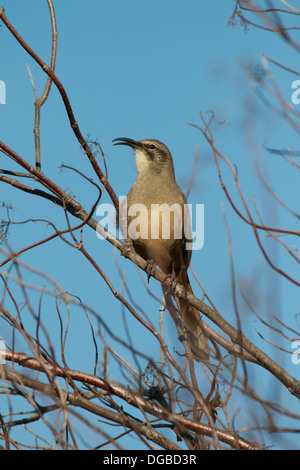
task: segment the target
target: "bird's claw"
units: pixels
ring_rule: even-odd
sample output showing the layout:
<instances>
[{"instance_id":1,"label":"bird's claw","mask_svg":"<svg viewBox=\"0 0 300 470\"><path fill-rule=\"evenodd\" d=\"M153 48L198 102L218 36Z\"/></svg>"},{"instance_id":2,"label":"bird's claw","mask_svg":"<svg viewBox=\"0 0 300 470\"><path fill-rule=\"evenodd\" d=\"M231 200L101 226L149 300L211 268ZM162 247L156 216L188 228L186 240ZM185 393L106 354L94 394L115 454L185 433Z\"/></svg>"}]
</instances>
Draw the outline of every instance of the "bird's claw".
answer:
<instances>
[{"instance_id":1,"label":"bird's claw","mask_svg":"<svg viewBox=\"0 0 300 470\"><path fill-rule=\"evenodd\" d=\"M149 282L151 277L154 276L154 275L156 271L155 264L153 259L149 260L147 260L147 262L146 266L145 271L147 275L147 278L149 284Z\"/></svg>"},{"instance_id":2,"label":"bird's claw","mask_svg":"<svg viewBox=\"0 0 300 470\"><path fill-rule=\"evenodd\" d=\"M134 251L134 249L133 244L131 239L127 239L123 242L124 250L122 253L122 256L126 257L124 258L129 258L130 256Z\"/></svg>"},{"instance_id":3,"label":"bird's claw","mask_svg":"<svg viewBox=\"0 0 300 470\"><path fill-rule=\"evenodd\" d=\"M175 272L173 270L172 273L169 274L167 278L168 278L169 286L169 288L173 293L177 285L177 281Z\"/></svg>"}]
</instances>

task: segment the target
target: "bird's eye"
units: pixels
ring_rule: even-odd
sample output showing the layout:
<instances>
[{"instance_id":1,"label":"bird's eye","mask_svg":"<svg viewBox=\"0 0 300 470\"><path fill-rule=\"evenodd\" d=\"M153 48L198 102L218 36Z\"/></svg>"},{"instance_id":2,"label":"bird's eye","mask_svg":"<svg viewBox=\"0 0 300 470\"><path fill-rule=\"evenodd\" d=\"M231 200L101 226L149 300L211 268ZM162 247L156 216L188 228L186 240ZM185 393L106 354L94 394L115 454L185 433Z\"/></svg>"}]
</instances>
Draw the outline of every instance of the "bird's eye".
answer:
<instances>
[{"instance_id":1,"label":"bird's eye","mask_svg":"<svg viewBox=\"0 0 300 470\"><path fill-rule=\"evenodd\" d=\"M156 148L154 144L151 144L149 148L151 149L155 149Z\"/></svg>"}]
</instances>

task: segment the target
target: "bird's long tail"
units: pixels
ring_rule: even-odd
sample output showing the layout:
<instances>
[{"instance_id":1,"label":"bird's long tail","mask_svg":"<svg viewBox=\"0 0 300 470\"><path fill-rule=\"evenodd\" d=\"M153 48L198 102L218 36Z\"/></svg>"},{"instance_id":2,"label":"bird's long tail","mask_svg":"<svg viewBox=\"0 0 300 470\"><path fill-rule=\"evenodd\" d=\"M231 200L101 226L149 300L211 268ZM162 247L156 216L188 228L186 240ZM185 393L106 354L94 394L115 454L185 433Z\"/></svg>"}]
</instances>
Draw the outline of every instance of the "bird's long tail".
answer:
<instances>
[{"instance_id":1,"label":"bird's long tail","mask_svg":"<svg viewBox=\"0 0 300 470\"><path fill-rule=\"evenodd\" d=\"M209 359L210 352L208 338L204 330L203 323L198 310L189 304L188 301L175 295L176 302L180 313L182 322L187 332L187 338L192 352L196 359L201 360L205 360ZM183 274L181 270L176 278L178 283L183 285L189 293L194 294L186 272Z\"/></svg>"}]
</instances>

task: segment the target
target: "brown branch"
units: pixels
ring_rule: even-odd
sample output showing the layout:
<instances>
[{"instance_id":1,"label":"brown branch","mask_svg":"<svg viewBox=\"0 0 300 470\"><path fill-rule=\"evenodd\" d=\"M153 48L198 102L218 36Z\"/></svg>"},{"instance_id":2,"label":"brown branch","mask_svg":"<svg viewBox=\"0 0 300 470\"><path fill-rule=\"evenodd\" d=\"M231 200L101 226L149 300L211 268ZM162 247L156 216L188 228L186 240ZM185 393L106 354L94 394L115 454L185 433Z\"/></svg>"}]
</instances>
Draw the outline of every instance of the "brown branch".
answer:
<instances>
[{"instance_id":1,"label":"brown branch","mask_svg":"<svg viewBox=\"0 0 300 470\"><path fill-rule=\"evenodd\" d=\"M32 188L25 185L16 180L0 175L0 180L4 183L9 184L14 187L22 191L30 194L39 196L49 200L55 204L60 205L58 206L63 206L61 199L46 192L38 189L36 188Z\"/></svg>"},{"instance_id":2,"label":"brown branch","mask_svg":"<svg viewBox=\"0 0 300 470\"><path fill-rule=\"evenodd\" d=\"M90 400L97 397L97 391L89 392L84 392L76 389L75 393L65 390L65 394L67 397L67 405L73 405L86 410L95 415L123 426L127 426L133 430L143 435L163 448L171 450L181 450L178 446L161 434L156 431L153 427L134 419L130 419L128 415L124 416L120 412L116 412L94 403ZM21 374L4 369L4 378L14 384L19 384L26 387L34 389L43 394L51 397L55 400L57 400L57 404L42 408L43 413L56 409L60 406L56 391L51 385L44 383ZM37 413L26 420L26 418L17 422L13 421L6 424L7 428L35 420L41 416ZM91 425L91 421L86 421L87 425L97 431L99 429ZM76 414L80 420L84 419ZM72 410L68 410L74 414Z\"/></svg>"},{"instance_id":3,"label":"brown branch","mask_svg":"<svg viewBox=\"0 0 300 470\"><path fill-rule=\"evenodd\" d=\"M85 152L94 170L100 181L104 186L108 193L117 211L119 210L119 202L117 197L111 186L99 166L90 147L82 135L75 117L67 94L63 86L57 77L48 65L30 48L6 17L3 7L0 11L0 18L20 44L26 51L38 64L42 69L50 78L56 86L64 103L71 127L78 141Z\"/></svg>"},{"instance_id":4,"label":"brown branch","mask_svg":"<svg viewBox=\"0 0 300 470\"><path fill-rule=\"evenodd\" d=\"M189 294L187 296L190 303L217 325L232 339L233 343L237 344L248 352L264 367L274 375L296 396L300 396L300 381L298 381L291 376L243 335L233 327L217 312L193 295ZM66 209L75 216L85 221L88 215L83 209L81 205L65 194L61 189L45 176L29 165L14 152L6 146L0 142L0 148L2 148L16 161L28 171L35 175L39 181L64 200L67 196ZM122 254L133 262L139 267L145 271L147 271L148 266L147 262L132 250L128 251L128 247L123 243L107 231L100 227L92 217L86 223L95 230L100 230L102 235L112 244L123 253ZM157 270L151 275L170 288L170 282L169 277ZM182 298L186 297L186 291L183 286L177 285L174 291L175 294ZM217 151L213 146L216 155Z\"/></svg>"},{"instance_id":5,"label":"brown branch","mask_svg":"<svg viewBox=\"0 0 300 470\"><path fill-rule=\"evenodd\" d=\"M221 186L230 204L234 210L243 221L249 225L253 227L254 224L257 230L263 230L267 231L280 233L294 235L299 235L300 233L299 231L293 231L261 225L253 222L254 221L248 219L242 214L234 203L224 182L221 173L219 165L217 165L218 173L219 178ZM237 174L233 167L223 154L222 154L215 148L213 139L211 133L209 138L205 133L205 130L199 126L189 122L188 124L193 127L201 131L209 144L212 148L214 153L214 157L218 156L224 160L228 165L234 177L241 199L244 203L243 205L247 207L244 201L242 194L241 189L238 182ZM201 112L201 117L204 123L205 121ZM206 124L205 122L206 130L208 130L207 122Z\"/></svg>"},{"instance_id":6,"label":"brown branch","mask_svg":"<svg viewBox=\"0 0 300 470\"><path fill-rule=\"evenodd\" d=\"M299 220L300 219L300 215L294 211L286 204L279 198L275 192L264 179L260 169L259 163L256 160L255 165L256 169L259 179L262 183L266 190L276 199L279 204L283 207L291 214Z\"/></svg>"},{"instance_id":7,"label":"brown branch","mask_svg":"<svg viewBox=\"0 0 300 470\"><path fill-rule=\"evenodd\" d=\"M270 15L266 14L263 9L257 8L255 3L247 1L247 5L251 5L252 11L257 17L261 19L266 26L260 25L249 20L242 15L241 11L235 10L234 16L235 14L241 18L244 23L248 24L261 29L281 35L284 40L292 46L295 50L300 51L300 47L290 36L287 31L292 30L298 30L298 27L284 27L279 16L277 13L281 10L273 8L272 15L273 13L273 18L277 18L272 22ZM245 3L245 0L237 0L237 4L243 11L243 3ZM287 13L292 14L292 11Z\"/></svg>"},{"instance_id":8,"label":"brown branch","mask_svg":"<svg viewBox=\"0 0 300 470\"><path fill-rule=\"evenodd\" d=\"M135 392L114 383L102 379L93 375L74 370L65 370L56 365L54 366L47 364L47 370L52 372L53 376L66 378L71 377L73 381L78 381L84 384L88 384L103 390L109 395L116 396L124 400L133 407L137 408L141 407L144 411L162 419L173 421L174 420L184 427L190 430L208 437L213 437L214 432L209 425L194 421L179 414L171 413L153 402L146 400ZM242 438L235 433L225 431L218 429L214 429L217 435L219 440L231 446L236 449L253 450L260 450L263 448L256 443L252 443ZM18 364L23 367L44 372L46 372L38 361L22 353L15 353L7 351L1 351L7 361L11 361Z\"/></svg>"},{"instance_id":9,"label":"brown branch","mask_svg":"<svg viewBox=\"0 0 300 470\"><path fill-rule=\"evenodd\" d=\"M52 82L52 80L48 75L47 79L45 89L41 97L38 99L36 95L35 108L35 116L34 129L35 145L36 167L37 169L41 170L41 158L40 135L40 116L41 108L47 99L49 94ZM51 58L50 69L54 72L55 68L57 49L57 31L55 13L53 5L51 0L47 0L50 15L52 31L52 45ZM29 66L28 68L33 88L35 93L35 89Z\"/></svg>"},{"instance_id":10,"label":"brown branch","mask_svg":"<svg viewBox=\"0 0 300 470\"><path fill-rule=\"evenodd\" d=\"M212 148L216 165L220 182L229 202L239 216L253 228L254 234L260 249L264 257L270 266L277 272L286 278L295 285L300 286L300 282L297 281L275 265L268 256L263 246L258 233L258 229L268 231L274 231L281 233L298 234L298 232L294 232L283 230L279 230L268 227L264 227L254 222L242 192L238 179L236 171L226 157L217 150L214 144L214 140L211 132L204 118L202 112L200 114L203 124L204 122L205 129L203 129L198 126L191 124L194 127L198 128L202 133L211 147ZM233 175L238 192L248 217L248 219L242 215L240 211L236 207L232 200L224 182L223 181L221 171L218 160L219 157L224 160L229 167Z\"/></svg>"}]
</instances>

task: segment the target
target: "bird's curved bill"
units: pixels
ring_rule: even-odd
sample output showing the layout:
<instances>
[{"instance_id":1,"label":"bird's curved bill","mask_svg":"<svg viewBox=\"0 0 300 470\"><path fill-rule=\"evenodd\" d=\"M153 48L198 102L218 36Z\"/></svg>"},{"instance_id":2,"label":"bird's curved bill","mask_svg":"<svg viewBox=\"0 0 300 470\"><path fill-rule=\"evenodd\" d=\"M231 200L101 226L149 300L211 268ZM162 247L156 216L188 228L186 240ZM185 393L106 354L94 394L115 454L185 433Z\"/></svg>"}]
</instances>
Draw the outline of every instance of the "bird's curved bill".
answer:
<instances>
[{"instance_id":1,"label":"bird's curved bill","mask_svg":"<svg viewBox=\"0 0 300 470\"><path fill-rule=\"evenodd\" d=\"M142 146L139 142L132 139L131 138L127 138L121 137L122 138L117 138L113 140L114 144L112 145L125 145L129 146L133 148L141 148Z\"/></svg>"}]
</instances>

